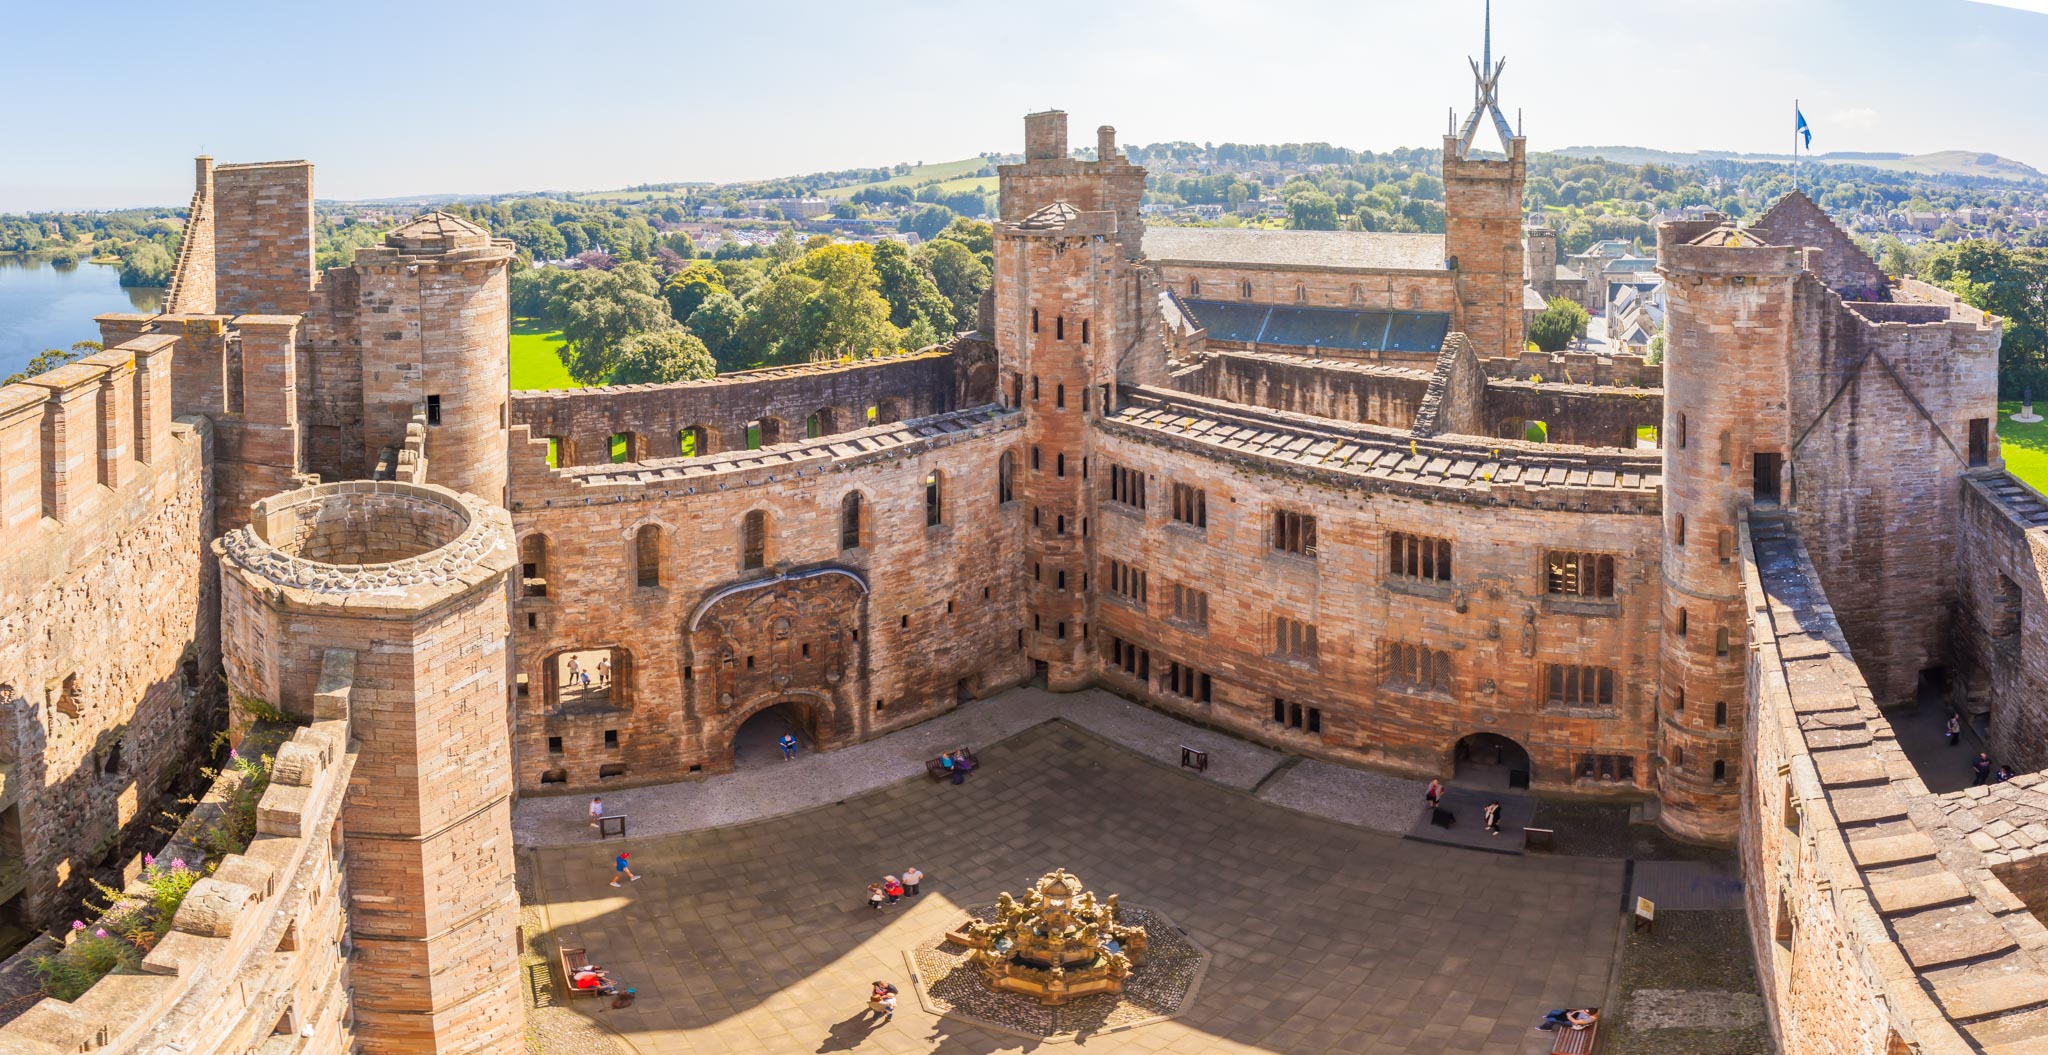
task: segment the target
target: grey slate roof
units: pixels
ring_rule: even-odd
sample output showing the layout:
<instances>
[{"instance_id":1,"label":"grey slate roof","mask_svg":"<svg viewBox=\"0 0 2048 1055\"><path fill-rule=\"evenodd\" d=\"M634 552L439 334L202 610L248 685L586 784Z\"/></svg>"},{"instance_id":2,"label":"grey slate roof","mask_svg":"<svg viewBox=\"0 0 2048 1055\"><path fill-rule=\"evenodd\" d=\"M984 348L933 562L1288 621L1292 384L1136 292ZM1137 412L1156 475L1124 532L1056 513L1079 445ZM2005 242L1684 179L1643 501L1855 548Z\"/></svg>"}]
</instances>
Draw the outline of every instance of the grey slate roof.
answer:
<instances>
[{"instance_id":1,"label":"grey slate roof","mask_svg":"<svg viewBox=\"0 0 2048 1055\"><path fill-rule=\"evenodd\" d=\"M1373 271L1445 271L1443 236L1437 234L1272 230L1220 228L1149 227L1144 238L1145 253L1153 262L1283 269Z\"/></svg>"}]
</instances>

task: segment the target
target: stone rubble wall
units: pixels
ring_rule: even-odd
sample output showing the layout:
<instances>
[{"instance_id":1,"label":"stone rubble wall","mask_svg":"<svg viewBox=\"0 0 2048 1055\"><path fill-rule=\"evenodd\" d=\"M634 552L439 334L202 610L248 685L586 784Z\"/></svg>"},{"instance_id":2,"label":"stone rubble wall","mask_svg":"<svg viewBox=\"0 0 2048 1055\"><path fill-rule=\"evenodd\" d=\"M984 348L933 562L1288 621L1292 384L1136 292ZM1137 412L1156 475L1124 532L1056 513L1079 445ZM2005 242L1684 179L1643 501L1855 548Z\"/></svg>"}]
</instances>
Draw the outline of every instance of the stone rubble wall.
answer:
<instances>
[{"instance_id":1,"label":"stone rubble wall","mask_svg":"<svg viewBox=\"0 0 2048 1055\"><path fill-rule=\"evenodd\" d=\"M72 1003L44 997L0 1028L0 1051L15 1055L58 1055L87 1050L108 1055L242 1055L261 1046L265 1055L342 1055L356 1050L349 1005L344 887L339 866L343 845L337 822L354 763L345 719L316 722L296 730L262 727L241 745L246 753L275 752L272 781L257 807L257 833L241 853L229 854L188 892L167 934L143 958L141 973L108 975ZM175 857L200 865L199 831L219 818L245 777L232 768L216 781L161 853L165 866ZM136 881L126 889L130 898L147 898L148 886ZM53 952L51 944L25 950L16 961ZM13 960L0 971L25 978Z\"/></svg>"},{"instance_id":2,"label":"stone rubble wall","mask_svg":"<svg viewBox=\"0 0 2048 1055\"><path fill-rule=\"evenodd\" d=\"M20 921L32 928L49 924L65 904L87 892L87 877L112 860L121 838L153 819L165 788L190 768L195 740L205 732L218 668L217 582L206 541L212 531L212 431L206 419L173 419L170 392L172 341L142 336L0 391L0 717L1 814L0 903L15 897Z\"/></svg>"},{"instance_id":3,"label":"stone rubble wall","mask_svg":"<svg viewBox=\"0 0 2048 1055\"><path fill-rule=\"evenodd\" d=\"M1450 334L1437 358L1422 405L1416 417L1413 430L1418 437L1445 434L1482 435L1489 433L1485 425L1488 382L1464 334Z\"/></svg>"},{"instance_id":4,"label":"stone rubble wall","mask_svg":"<svg viewBox=\"0 0 2048 1055\"><path fill-rule=\"evenodd\" d=\"M1556 382L1548 375L1542 384L1513 380L1489 380L1484 389L1484 419L1476 433L1511 439L1523 439L1528 422L1544 421L1549 443L1638 449L1638 427L1662 428L1663 398L1662 388L1618 388Z\"/></svg>"},{"instance_id":5,"label":"stone rubble wall","mask_svg":"<svg viewBox=\"0 0 2048 1055\"><path fill-rule=\"evenodd\" d=\"M1958 607L1947 632L1952 656L1946 701L1984 735L1986 749L1996 762L2026 773L2048 769L2048 571L2048 500L2005 472L1977 470L1964 479L1961 530L1955 548Z\"/></svg>"},{"instance_id":6,"label":"stone rubble wall","mask_svg":"<svg viewBox=\"0 0 2048 1055\"><path fill-rule=\"evenodd\" d=\"M1196 395L1270 409L1404 429L1412 427L1429 388L1431 375L1418 368L1378 366L1333 358L1320 359L1272 352L1215 351L1202 357L1196 367L1179 372L1170 379L1173 388Z\"/></svg>"}]
</instances>

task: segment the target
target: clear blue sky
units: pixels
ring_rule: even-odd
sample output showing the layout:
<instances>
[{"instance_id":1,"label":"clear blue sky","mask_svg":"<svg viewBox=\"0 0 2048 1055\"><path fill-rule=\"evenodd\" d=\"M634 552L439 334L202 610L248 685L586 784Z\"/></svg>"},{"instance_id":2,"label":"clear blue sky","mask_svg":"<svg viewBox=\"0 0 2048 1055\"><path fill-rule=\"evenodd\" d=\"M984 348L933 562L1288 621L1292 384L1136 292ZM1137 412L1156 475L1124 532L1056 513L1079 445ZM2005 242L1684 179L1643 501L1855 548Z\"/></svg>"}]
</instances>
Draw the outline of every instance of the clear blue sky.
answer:
<instances>
[{"instance_id":1,"label":"clear blue sky","mask_svg":"<svg viewBox=\"0 0 2048 1055\"><path fill-rule=\"evenodd\" d=\"M0 99L0 211L183 203L190 192L190 156L205 150L222 161L313 159L321 198L608 187L682 179L736 180L905 161L938 161L1021 147L1023 113L1052 106L1069 111L1077 145L1100 123L1116 124L1124 141L1327 141L1366 149L1435 144L1450 106L1470 106L1468 55L1480 51L1481 0L1322 0L1298 3L1186 0L824 3L438 2L141 4L15 3L7 13L10 85ZM1504 104L1523 110L1532 149L1591 144L1785 151L1795 96L1815 128L1814 150L1992 150L2047 170L2048 15L1963 0L1650 0L1497 0L1495 54L1507 56Z\"/></svg>"}]
</instances>

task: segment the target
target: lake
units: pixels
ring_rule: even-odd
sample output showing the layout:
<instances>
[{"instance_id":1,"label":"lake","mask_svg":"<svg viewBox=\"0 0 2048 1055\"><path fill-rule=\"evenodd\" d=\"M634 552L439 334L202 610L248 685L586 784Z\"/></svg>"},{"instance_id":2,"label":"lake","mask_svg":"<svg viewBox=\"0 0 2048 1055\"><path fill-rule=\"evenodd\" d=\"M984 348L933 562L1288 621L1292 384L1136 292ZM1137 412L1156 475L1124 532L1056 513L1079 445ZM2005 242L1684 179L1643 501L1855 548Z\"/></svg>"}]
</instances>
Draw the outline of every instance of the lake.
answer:
<instances>
[{"instance_id":1,"label":"lake","mask_svg":"<svg viewBox=\"0 0 2048 1055\"><path fill-rule=\"evenodd\" d=\"M93 316L113 312L160 312L166 292L160 288L121 288L118 266L85 263L59 266L46 257L0 253L0 379L18 371L32 358L47 348L66 348L79 340L97 340L100 335Z\"/></svg>"}]
</instances>

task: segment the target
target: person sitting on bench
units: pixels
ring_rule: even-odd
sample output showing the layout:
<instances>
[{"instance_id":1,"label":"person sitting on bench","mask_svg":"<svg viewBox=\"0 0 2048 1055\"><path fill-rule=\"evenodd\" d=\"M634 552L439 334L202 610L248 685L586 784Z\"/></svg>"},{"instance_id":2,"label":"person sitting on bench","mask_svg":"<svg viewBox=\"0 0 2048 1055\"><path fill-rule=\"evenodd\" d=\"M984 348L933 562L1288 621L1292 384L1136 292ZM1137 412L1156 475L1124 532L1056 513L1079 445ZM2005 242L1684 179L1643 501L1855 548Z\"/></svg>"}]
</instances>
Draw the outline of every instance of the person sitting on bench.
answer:
<instances>
[{"instance_id":1,"label":"person sitting on bench","mask_svg":"<svg viewBox=\"0 0 2048 1055\"><path fill-rule=\"evenodd\" d=\"M1553 1030L1563 1026L1575 1029L1584 1029L1598 1020L1597 1009L1585 1008L1559 1009L1548 1012L1538 1029Z\"/></svg>"},{"instance_id":2,"label":"person sitting on bench","mask_svg":"<svg viewBox=\"0 0 2048 1055\"><path fill-rule=\"evenodd\" d=\"M952 775L952 784L963 784L967 774L975 768L975 763L964 747L951 755L944 756Z\"/></svg>"},{"instance_id":3,"label":"person sitting on bench","mask_svg":"<svg viewBox=\"0 0 2048 1055\"><path fill-rule=\"evenodd\" d=\"M617 989L608 972L594 964L586 964L572 971L570 982L572 988L581 991L594 991L607 995L615 994Z\"/></svg>"}]
</instances>

